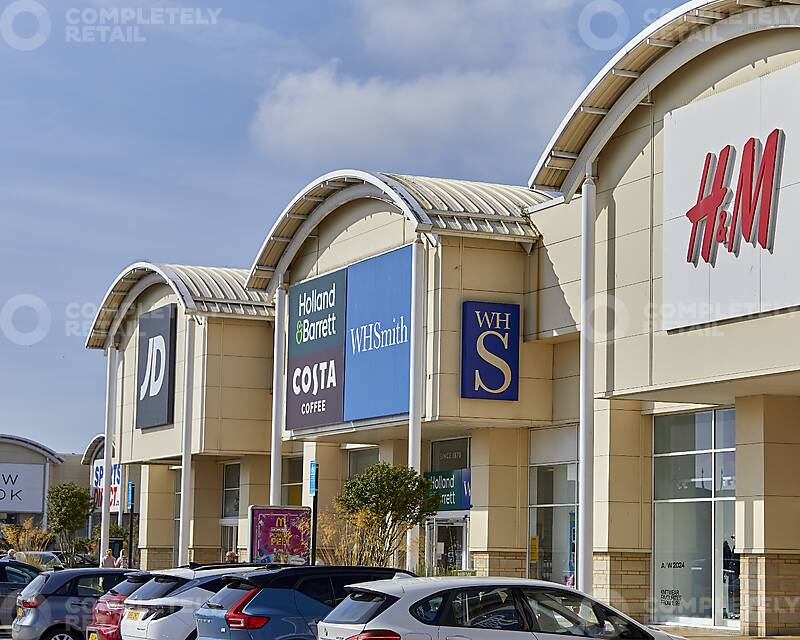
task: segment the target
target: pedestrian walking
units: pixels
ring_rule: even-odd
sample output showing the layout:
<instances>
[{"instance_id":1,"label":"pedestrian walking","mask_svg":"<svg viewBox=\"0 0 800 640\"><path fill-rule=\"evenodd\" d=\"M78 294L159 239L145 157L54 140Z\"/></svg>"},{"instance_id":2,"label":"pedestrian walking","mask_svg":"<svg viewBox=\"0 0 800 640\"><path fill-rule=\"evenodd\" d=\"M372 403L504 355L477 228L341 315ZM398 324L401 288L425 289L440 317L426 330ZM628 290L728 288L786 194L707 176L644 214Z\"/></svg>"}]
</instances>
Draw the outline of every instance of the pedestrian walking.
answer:
<instances>
[{"instance_id":1,"label":"pedestrian walking","mask_svg":"<svg viewBox=\"0 0 800 640\"><path fill-rule=\"evenodd\" d=\"M100 568L115 568L117 559L115 558L111 549L107 549L100 563Z\"/></svg>"},{"instance_id":2,"label":"pedestrian walking","mask_svg":"<svg viewBox=\"0 0 800 640\"><path fill-rule=\"evenodd\" d=\"M115 563L115 568L129 569L129 559L126 552L125 548L123 548L119 557Z\"/></svg>"}]
</instances>

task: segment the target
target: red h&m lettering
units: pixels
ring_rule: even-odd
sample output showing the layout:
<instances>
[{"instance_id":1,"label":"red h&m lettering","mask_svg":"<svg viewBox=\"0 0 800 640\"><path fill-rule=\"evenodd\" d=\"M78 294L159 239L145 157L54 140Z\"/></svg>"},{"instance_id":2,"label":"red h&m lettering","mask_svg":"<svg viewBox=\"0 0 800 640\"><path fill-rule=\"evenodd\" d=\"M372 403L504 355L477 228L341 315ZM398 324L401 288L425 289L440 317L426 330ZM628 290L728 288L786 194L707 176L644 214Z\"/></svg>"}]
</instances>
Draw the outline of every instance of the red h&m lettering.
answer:
<instances>
[{"instance_id":1,"label":"red h&m lettering","mask_svg":"<svg viewBox=\"0 0 800 640\"><path fill-rule=\"evenodd\" d=\"M772 250L780 173L786 134L777 128L768 137L761 160L757 161L760 143L753 137L745 145L739 174L733 215L728 223L730 214L723 208L728 204L731 193L729 186L735 150L729 144L721 151L718 159L713 153L707 154L700 185L697 202L686 214L692 224L687 261L697 265L701 256L704 261L714 265L717 245L726 244L729 252L738 255L742 237L755 246L756 238L763 249ZM702 230L702 243L698 242Z\"/></svg>"}]
</instances>

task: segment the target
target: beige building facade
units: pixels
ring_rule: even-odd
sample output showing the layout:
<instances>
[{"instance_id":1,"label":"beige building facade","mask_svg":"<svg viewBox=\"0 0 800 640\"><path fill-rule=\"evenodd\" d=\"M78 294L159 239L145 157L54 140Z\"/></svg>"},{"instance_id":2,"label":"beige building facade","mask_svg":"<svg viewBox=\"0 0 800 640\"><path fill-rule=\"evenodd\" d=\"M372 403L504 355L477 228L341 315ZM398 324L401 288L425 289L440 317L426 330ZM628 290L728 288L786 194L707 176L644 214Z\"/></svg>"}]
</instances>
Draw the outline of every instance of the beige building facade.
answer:
<instances>
[{"instance_id":1,"label":"beige building facade","mask_svg":"<svg viewBox=\"0 0 800 640\"><path fill-rule=\"evenodd\" d=\"M411 538L406 566L427 571L535 577L581 587L648 622L730 628L752 635L799 633L800 615L793 598L800 588L800 477L792 457L799 447L800 351L794 342L800 298L795 282L800 256L791 243L800 197L800 129L792 107L800 79L799 8L784 2L692 1L655 23L623 49L592 82L558 129L526 188L364 171L336 171L309 182L277 217L249 271L237 270L230 290L221 285L222 270L138 264L123 272L110 288L88 346L119 354L111 370L110 427L122 465L141 465L141 554L145 567L165 566L183 559L215 560L227 549L247 550L247 506L261 504L310 505L309 463L317 462L320 506L328 510L345 480L379 461L411 466L429 475L441 498L442 510ZM156 353L140 335L152 311L175 304L173 412L149 395L159 378Z\"/></svg>"}]
</instances>

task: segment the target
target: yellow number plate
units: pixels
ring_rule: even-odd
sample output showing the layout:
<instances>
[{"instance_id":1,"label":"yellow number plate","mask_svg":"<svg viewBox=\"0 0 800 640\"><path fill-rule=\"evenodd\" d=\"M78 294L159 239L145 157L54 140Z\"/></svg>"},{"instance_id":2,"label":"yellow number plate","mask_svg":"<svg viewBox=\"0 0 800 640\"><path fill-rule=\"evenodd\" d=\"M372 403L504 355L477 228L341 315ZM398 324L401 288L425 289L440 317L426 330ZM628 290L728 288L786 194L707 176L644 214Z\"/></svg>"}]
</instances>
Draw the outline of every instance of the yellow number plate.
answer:
<instances>
[{"instance_id":1,"label":"yellow number plate","mask_svg":"<svg viewBox=\"0 0 800 640\"><path fill-rule=\"evenodd\" d=\"M127 619L129 620L136 621L140 619L141 614L140 612L135 610L132 610L127 613Z\"/></svg>"}]
</instances>

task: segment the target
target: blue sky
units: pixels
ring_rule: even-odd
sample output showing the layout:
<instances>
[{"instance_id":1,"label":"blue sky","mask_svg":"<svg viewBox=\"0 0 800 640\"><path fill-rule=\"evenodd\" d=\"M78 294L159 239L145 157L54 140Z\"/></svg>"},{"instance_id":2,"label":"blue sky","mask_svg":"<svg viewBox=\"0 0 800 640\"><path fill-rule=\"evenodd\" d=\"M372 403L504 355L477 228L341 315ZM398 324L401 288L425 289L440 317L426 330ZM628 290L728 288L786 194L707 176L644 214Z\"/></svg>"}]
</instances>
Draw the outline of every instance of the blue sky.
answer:
<instances>
[{"instance_id":1,"label":"blue sky","mask_svg":"<svg viewBox=\"0 0 800 640\"><path fill-rule=\"evenodd\" d=\"M369 0L79 1L39 0L39 19L30 12L34 0L0 1L0 67L4 81L0 96L0 214L2 222L0 241L0 431L34 438L62 452L79 451L103 427L104 357L82 346L97 304L116 273L134 260L248 267L273 221L297 190L318 175L335 168L360 168L524 184L545 143L585 84L614 52L607 47L626 40L679 1L675 0ZM121 32L126 41L103 42L100 26L115 27L122 10L139 10ZM182 7L195 11L178 15L177 24L153 24L164 11Z\"/></svg>"}]
</instances>

